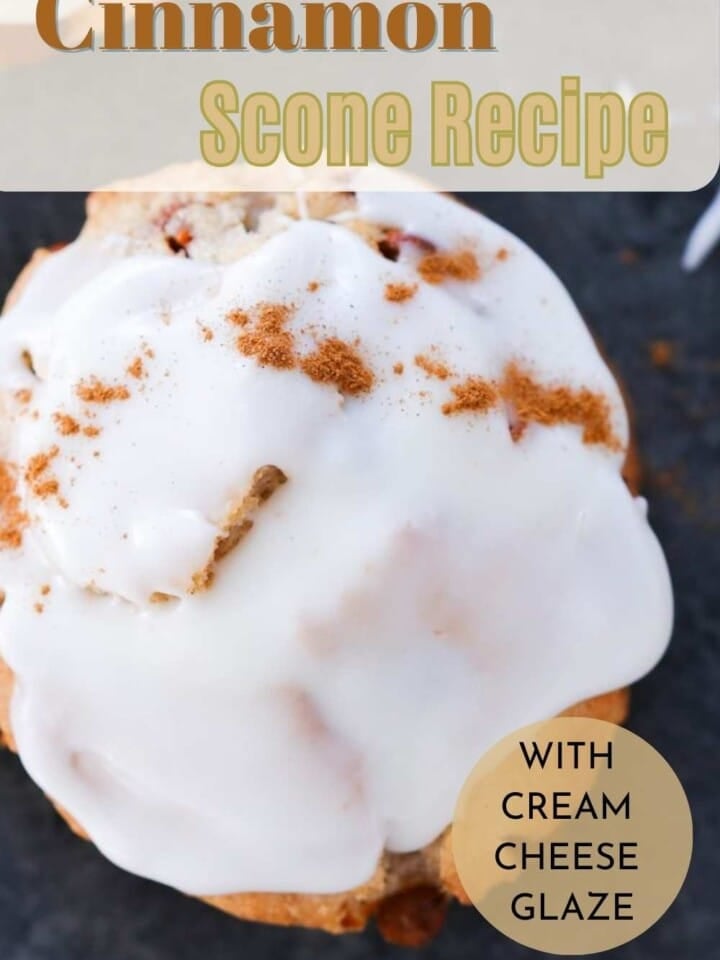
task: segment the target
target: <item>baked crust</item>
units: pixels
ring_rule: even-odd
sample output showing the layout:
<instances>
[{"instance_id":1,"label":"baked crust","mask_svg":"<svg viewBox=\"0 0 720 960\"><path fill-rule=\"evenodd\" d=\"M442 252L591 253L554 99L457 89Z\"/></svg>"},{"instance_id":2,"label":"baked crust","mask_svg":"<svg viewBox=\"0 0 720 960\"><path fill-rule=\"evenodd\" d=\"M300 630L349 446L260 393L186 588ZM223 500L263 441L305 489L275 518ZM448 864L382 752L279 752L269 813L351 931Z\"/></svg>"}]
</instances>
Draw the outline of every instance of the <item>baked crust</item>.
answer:
<instances>
[{"instance_id":1,"label":"baked crust","mask_svg":"<svg viewBox=\"0 0 720 960\"><path fill-rule=\"evenodd\" d=\"M280 925L316 928L336 934L362 930L373 917L381 933L388 942L409 946L419 946L437 933L442 925L448 902L454 898L463 903L469 903L456 871L451 847L451 830L449 826L440 836L417 852L406 854L384 853L370 881L351 890L336 894L301 894L243 893L202 897L206 902L239 918ZM144 229L143 241L161 249L167 238L166 227L178 198L170 194L144 193L128 196L121 193L104 192L90 196L86 234L97 234L118 226L132 234ZM591 698L566 710L563 715L597 718L620 724L627 718L630 691L622 689ZM15 751L10 720L10 703L14 674L0 658L0 742ZM18 278L5 302L5 310L18 301L33 271L54 250L37 250ZM347 194L315 194L313 215L323 216L348 203ZM629 488L637 494L640 478L640 466L635 445L631 441L623 473ZM83 827L56 803L58 811L75 833L87 840ZM208 194L182 194L182 205L194 202L208 206ZM244 207L255 211L269 202L265 193ZM233 193L215 194L216 202L233 202Z\"/></svg>"}]
</instances>

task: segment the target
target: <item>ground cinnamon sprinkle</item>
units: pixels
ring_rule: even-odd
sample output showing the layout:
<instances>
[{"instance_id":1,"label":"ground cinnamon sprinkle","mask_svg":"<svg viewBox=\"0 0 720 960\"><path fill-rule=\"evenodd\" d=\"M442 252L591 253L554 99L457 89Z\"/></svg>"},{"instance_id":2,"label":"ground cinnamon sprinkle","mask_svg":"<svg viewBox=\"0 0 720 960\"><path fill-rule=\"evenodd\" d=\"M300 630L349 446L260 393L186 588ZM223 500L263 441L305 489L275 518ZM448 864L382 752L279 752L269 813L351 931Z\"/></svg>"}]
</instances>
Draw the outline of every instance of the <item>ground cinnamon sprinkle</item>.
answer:
<instances>
[{"instance_id":1,"label":"ground cinnamon sprinkle","mask_svg":"<svg viewBox=\"0 0 720 960\"><path fill-rule=\"evenodd\" d=\"M388 283L385 287L385 299L390 302L397 303L403 303L413 298L417 290L418 285L398 282L399 283Z\"/></svg>"},{"instance_id":2,"label":"ground cinnamon sprinkle","mask_svg":"<svg viewBox=\"0 0 720 960\"><path fill-rule=\"evenodd\" d=\"M36 602L34 605L34 609L38 614L42 614L44 610L44 606L42 603Z\"/></svg>"},{"instance_id":3,"label":"ground cinnamon sprinkle","mask_svg":"<svg viewBox=\"0 0 720 960\"><path fill-rule=\"evenodd\" d=\"M667 369L673 365L675 358L675 345L671 342L667 340L654 340L647 344L651 362L657 369Z\"/></svg>"},{"instance_id":4,"label":"ground cinnamon sprinkle","mask_svg":"<svg viewBox=\"0 0 720 960\"><path fill-rule=\"evenodd\" d=\"M251 319L248 312L240 309L232 309L226 316L227 321L234 325L244 327L250 323Z\"/></svg>"},{"instance_id":5,"label":"ground cinnamon sprinkle","mask_svg":"<svg viewBox=\"0 0 720 960\"><path fill-rule=\"evenodd\" d=\"M333 336L322 341L315 351L301 360L301 368L314 382L334 384L343 395L357 395L369 392L374 385L374 376L361 357L354 346Z\"/></svg>"},{"instance_id":6,"label":"ground cinnamon sprinkle","mask_svg":"<svg viewBox=\"0 0 720 960\"><path fill-rule=\"evenodd\" d=\"M505 248L500 248L496 254L496 259L502 262L507 260L509 256L509 251Z\"/></svg>"},{"instance_id":7,"label":"ground cinnamon sprinkle","mask_svg":"<svg viewBox=\"0 0 720 960\"><path fill-rule=\"evenodd\" d=\"M441 408L444 415L448 416L466 412L486 413L496 404L498 397L497 389L494 384L479 377L468 377L465 381L452 387L451 391L455 399L447 402Z\"/></svg>"},{"instance_id":8,"label":"ground cinnamon sprinkle","mask_svg":"<svg viewBox=\"0 0 720 960\"><path fill-rule=\"evenodd\" d=\"M128 374L136 379L140 379L145 376L145 372L143 362L141 357L136 357L128 367L127 372Z\"/></svg>"},{"instance_id":9,"label":"ground cinnamon sprinkle","mask_svg":"<svg viewBox=\"0 0 720 960\"><path fill-rule=\"evenodd\" d=\"M27 514L21 509L21 502L16 490L16 474L14 469L4 461L0 461L0 549L18 549L22 544L23 532L29 521Z\"/></svg>"},{"instance_id":10,"label":"ground cinnamon sprinkle","mask_svg":"<svg viewBox=\"0 0 720 960\"><path fill-rule=\"evenodd\" d=\"M473 376L451 389L455 399L444 404L441 411L447 416L465 412L487 413L501 398L508 406L512 414L511 434L515 443L521 439L528 424L532 422L547 426L570 424L581 427L583 442L590 445L601 444L612 450L620 450L622 445L612 430L610 405L605 396L585 388L574 389L566 386L548 386L538 383L515 361L505 367L501 381L497 384Z\"/></svg>"},{"instance_id":11,"label":"ground cinnamon sprinkle","mask_svg":"<svg viewBox=\"0 0 720 960\"><path fill-rule=\"evenodd\" d=\"M444 380L450 378L452 372L448 366L427 356L418 354L414 359L414 363L429 376L437 379Z\"/></svg>"},{"instance_id":12,"label":"ground cinnamon sprinkle","mask_svg":"<svg viewBox=\"0 0 720 960\"><path fill-rule=\"evenodd\" d=\"M317 291L321 284L317 281L310 281L307 286L307 291L312 293Z\"/></svg>"},{"instance_id":13,"label":"ground cinnamon sprinkle","mask_svg":"<svg viewBox=\"0 0 720 960\"><path fill-rule=\"evenodd\" d=\"M97 437L101 433L101 429L91 425L89 425L82 428L82 432L84 436L91 438Z\"/></svg>"},{"instance_id":14,"label":"ground cinnamon sprinkle","mask_svg":"<svg viewBox=\"0 0 720 960\"><path fill-rule=\"evenodd\" d=\"M480 269L475 255L472 251L464 250L465 251L428 253L420 261L417 268L419 273L426 282L432 284L439 284L446 280L453 280L467 282L478 280L480 276Z\"/></svg>"},{"instance_id":15,"label":"ground cinnamon sprinkle","mask_svg":"<svg viewBox=\"0 0 720 960\"><path fill-rule=\"evenodd\" d=\"M63 436L67 436L76 435L80 430L80 426L77 420L68 414L57 412L53 415L53 419L57 427L58 432Z\"/></svg>"},{"instance_id":16,"label":"ground cinnamon sprinkle","mask_svg":"<svg viewBox=\"0 0 720 960\"><path fill-rule=\"evenodd\" d=\"M198 322L198 326L204 342L211 342L214 338L214 333L212 329Z\"/></svg>"},{"instance_id":17,"label":"ground cinnamon sprinkle","mask_svg":"<svg viewBox=\"0 0 720 960\"><path fill-rule=\"evenodd\" d=\"M601 444L615 451L621 448L620 442L612 431L609 401L602 394L593 392L586 388L575 389L565 386L546 386L538 383L515 362L506 367L500 387L501 396L512 408L519 424L533 422L548 426L560 424L572 424L582 428L583 442L590 445Z\"/></svg>"},{"instance_id":18,"label":"ground cinnamon sprinkle","mask_svg":"<svg viewBox=\"0 0 720 960\"><path fill-rule=\"evenodd\" d=\"M15 399L21 404L26 405L30 403L32 399L32 391L29 389L20 389L15 392Z\"/></svg>"},{"instance_id":19,"label":"ground cinnamon sprinkle","mask_svg":"<svg viewBox=\"0 0 720 960\"><path fill-rule=\"evenodd\" d=\"M32 488L32 492L41 499L46 499L51 496L57 496L59 492L59 484L56 478L50 478L50 479L36 482Z\"/></svg>"},{"instance_id":20,"label":"ground cinnamon sprinkle","mask_svg":"<svg viewBox=\"0 0 720 960\"><path fill-rule=\"evenodd\" d=\"M404 365L402 362L398 362L393 365L393 372L397 375L402 375L404 371Z\"/></svg>"},{"instance_id":21,"label":"ground cinnamon sprinkle","mask_svg":"<svg viewBox=\"0 0 720 960\"><path fill-rule=\"evenodd\" d=\"M45 584L40 587L40 592L42 596L48 596L51 591L51 587L49 584Z\"/></svg>"},{"instance_id":22,"label":"ground cinnamon sprinkle","mask_svg":"<svg viewBox=\"0 0 720 960\"><path fill-rule=\"evenodd\" d=\"M31 457L26 466L24 476L27 483L31 485L38 481L47 471L52 461L59 453L59 446L53 445L49 451L39 453Z\"/></svg>"},{"instance_id":23,"label":"ground cinnamon sprinkle","mask_svg":"<svg viewBox=\"0 0 720 960\"><path fill-rule=\"evenodd\" d=\"M634 266L639 262L640 258L639 252L635 248L624 247L618 253L618 259L620 263L626 266Z\"/></svg>"},{"instance_id":24,"label":"ground cinnamon sprinkle","mask_svg":"<svg viewBox=\"0 0 720 960\"><path fill-rule=\"evenodd\" d=\"M60 494L59 482L55 477L47 475L51 462L59 454L59 448L55 444L49 451L39 453L30 458L26 466L24 476L26 482L34 495L42 499L46 499L50 497L57 497L59 505L64 508L68 507L67 501Z\"/></svg>"},{"instance_id":25,"label":"ground cinnamon sprinkle","mask_svg":"<svg viewBox=\"0 0 720 960\"><path fill-rule=\"evenodd\" d=\"M292 315L293 308L284 304L262 303L252 313L252 329L238 337L236 344L241 353L256 360L263 366L269 366L279 369L292 369L296 362L293 333L285 329L285 325ZM247 322L239 320L238 316L248 316L242 311L232 311L227 318L233 323L238 323L242 326L247 326Z\"/></svg>"},{"instance_id":26,"label":"ground cinnamon sprinkle","mask_svg":"<svg viewBox=\"0 0 720 960\"><path fill-rule=\"evenodd\" d=\"M81 400L88 403L94 403L103 404L115 401L123 401L129 399L130 393L128 389L123 385L112 385L106 384L94 377L87 381L81 380L76 387L76 393Z\"/></svg>"}]
</instances>

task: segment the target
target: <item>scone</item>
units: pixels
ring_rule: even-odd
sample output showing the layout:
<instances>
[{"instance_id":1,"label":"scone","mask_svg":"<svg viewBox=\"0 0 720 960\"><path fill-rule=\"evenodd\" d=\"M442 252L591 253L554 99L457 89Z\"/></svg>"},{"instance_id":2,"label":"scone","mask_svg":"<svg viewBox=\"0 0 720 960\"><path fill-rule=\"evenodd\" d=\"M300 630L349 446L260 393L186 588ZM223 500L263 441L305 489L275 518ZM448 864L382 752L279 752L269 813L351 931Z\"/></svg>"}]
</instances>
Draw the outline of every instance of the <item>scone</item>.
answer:
<instances>
[{"instance_id":1,"label":"scone","mask_svg":"<svg viewBox=\"0 0 720 960\"><path fill-rule=\"evenodd\" d=\"M177 193L123 191L93 195L81 237L60 251L38 253L11 293L0 329L2 420L1 513L0 725L28 771L73 825L121 867L203 898L241 917L341 931L361 929L374 914L386 937L415 944L438 929L447 897L465 898L452 861L448 828L461 784L485 749L516 727L566 711L622 722L627 706L626 686L652 668L670 639L672 599L667 567L637 494L625 408L617 385L565 290L547 267L513 235L447 197L427 192L365 191L360 176L341 193L243 193L243 174L234 173L215 192Z\"/></svg>"}]
</instances>

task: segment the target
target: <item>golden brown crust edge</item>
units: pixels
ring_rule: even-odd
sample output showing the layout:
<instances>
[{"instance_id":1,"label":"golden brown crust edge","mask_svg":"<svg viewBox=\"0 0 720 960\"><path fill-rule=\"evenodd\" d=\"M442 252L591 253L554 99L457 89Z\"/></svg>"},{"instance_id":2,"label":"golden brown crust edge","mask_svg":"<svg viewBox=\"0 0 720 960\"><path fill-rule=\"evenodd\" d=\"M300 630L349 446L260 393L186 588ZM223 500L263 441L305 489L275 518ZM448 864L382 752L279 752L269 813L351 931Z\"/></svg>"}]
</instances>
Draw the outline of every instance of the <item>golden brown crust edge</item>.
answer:
<instances>
[{"instance_id":1,"label":"golden brown crust edge","mask_svg":"<svg viewBox=\"0 0 720 960\"><path fill-rule=\"evenodd\" d=\"M384 854L373 876L367 883L346 892L320 895L306 894L244 893L203 897L206 902L238 918L286 926L297 926L321 929L331 933L342 933L362 930L374 916L382 934L388 941L409 946L418 946L437 933L441 927L448 899L454 898L464 903L469 902L455 869L451 843L451 827L417 853L409 854ZM622 689L589 699L565 711L563 715L591 717L620 724L627 718L630 691ZM0 742L14 750L9 713L14 675L0 658ZM5 310L17 301L33 271L52 251L38 250L18 277L5 302ZM632 443L625 464L624 477L631 490L636 494L639 484L639 461L635 447ZM74 832L87 839L82 828L68 812L58 807L60 813Z\"/></svg>"}]
</instances>

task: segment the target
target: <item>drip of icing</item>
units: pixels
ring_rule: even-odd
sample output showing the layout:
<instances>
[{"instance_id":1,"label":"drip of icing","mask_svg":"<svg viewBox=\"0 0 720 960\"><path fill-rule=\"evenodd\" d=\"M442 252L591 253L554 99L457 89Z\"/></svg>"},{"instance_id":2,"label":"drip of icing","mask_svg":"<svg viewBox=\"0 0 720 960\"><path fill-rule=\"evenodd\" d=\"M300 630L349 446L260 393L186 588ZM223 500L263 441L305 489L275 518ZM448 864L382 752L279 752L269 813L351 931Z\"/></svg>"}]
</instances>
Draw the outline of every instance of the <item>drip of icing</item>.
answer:
<instances>
[{"instance_id":1,"label":"drip of icing","mask_svg":"<svg viewBox=\"0 0 720 960\"><path fill-rule=\"evenodd\" d=\"M18 486L32 519L20 551L0 551L0 584L5 592L0 651L17 677L11 720L23 763L40 786L74 815L108 857L128 869L196 894L248 891L337 892L367 881L383 849L406 852L426 845L449 824L459 787L482 751L510 730L637 679L654 665L668 642L673 609L667 568L640 501L634 501L621 479L622 451L584 443L579 426L531 424L517 443L501 404L481 414L442 415L453 384L473 376L496 382L510 361L523 361L540 381L590 389L606 397L614 435L626 443L628 425L619 392L564 288L539 258L499 226L439 195L357 193L357 216L449 250L472 250L480 265L480 279L428 285L418 276L416 244L402 244L397 261L387 260L342 223L294 220L235 262L219 265L143 253L121 254L122 238L84 238L43 262L0 327L0 386L8 400L3 454L19 466L57 446L48 468L64 499L35 496L21 472ZM242 319L262 304L284 304L295 350L305 356L329 336L353 346L373 374L373 389L354 396L306 376L299 362L284 370L262 365L236 347ZM193 591L193 578L207 563L260 467L274 465L288 479L255 508L242 540L216 564L210 587ZM81 400L76 385L93 380L127 389L128 397L95 404ZM55 413L68 414L98 434L59 435ZM453 373L444 381L413 361L428 356ZM403 303L385 299L388 283L417 288ZM31 390L28 407L13 407L10 397Z\"/></svg>"}]
</instances>

